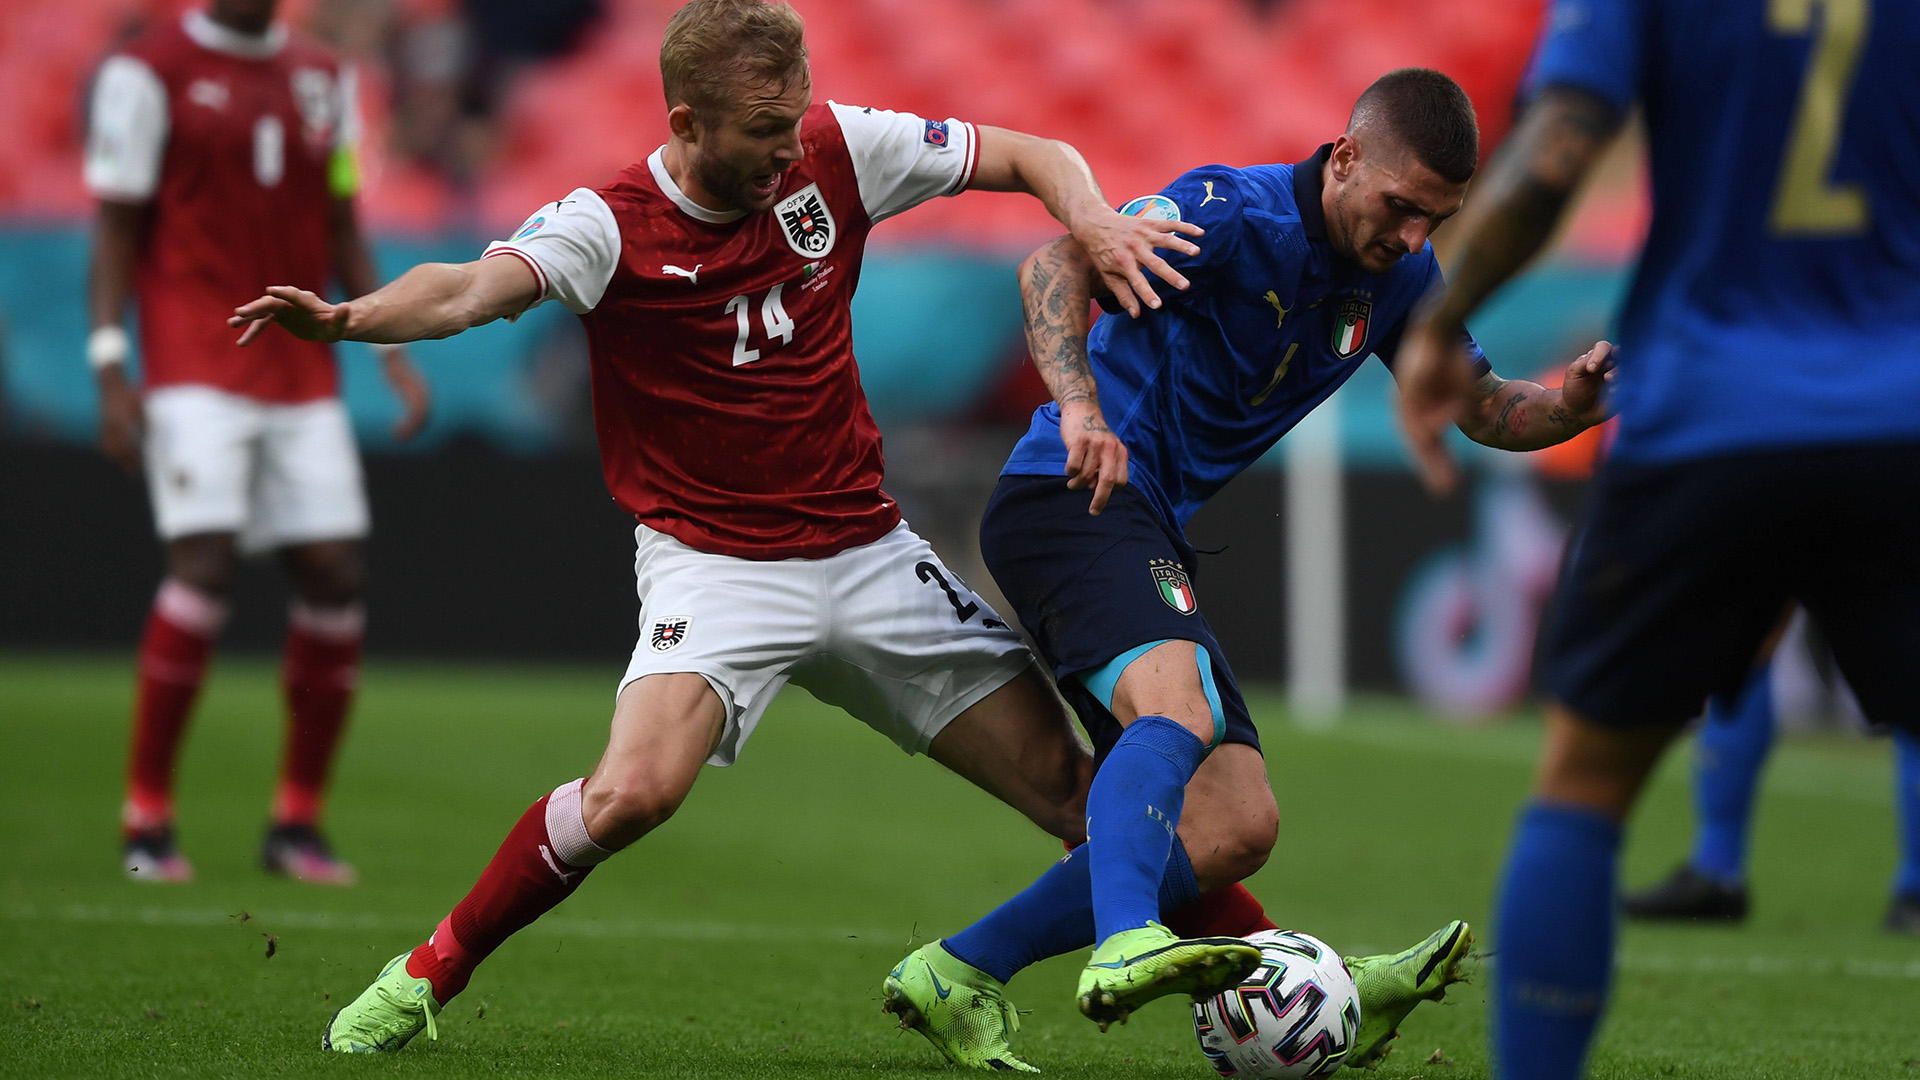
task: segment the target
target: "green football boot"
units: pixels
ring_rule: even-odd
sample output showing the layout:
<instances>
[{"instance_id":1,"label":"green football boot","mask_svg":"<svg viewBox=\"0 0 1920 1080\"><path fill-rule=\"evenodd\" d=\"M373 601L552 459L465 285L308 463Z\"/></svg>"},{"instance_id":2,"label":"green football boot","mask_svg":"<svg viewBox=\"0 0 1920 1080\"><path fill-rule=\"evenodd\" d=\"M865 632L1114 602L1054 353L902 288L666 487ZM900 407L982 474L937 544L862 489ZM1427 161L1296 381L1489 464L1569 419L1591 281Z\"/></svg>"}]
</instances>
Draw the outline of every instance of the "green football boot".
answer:
<instances>
[{"instance_id":1,"label":"green football boot","mask_svg":"<svg viewBox=\"0 0 1920 1080\"><path fill-rule=\"evenodd\" d=\"M890 972L883 984L883 1011L899 1017L900 1028L918 1031L951 1062L969 1067L1036 1073L1040 1071L1013 1054L1007 1037L1019 1028L1018 1013L1004 995L1004 986L998 979L959 960L936 940L911 953Z\"/></svg>"},{"instance_id":2,"label":"green football boot","mask_svg":"<svg viewBox=\"0 0 1920 1080\"><path fill-rule=\"evenodd\" d=\"M443 1008L434 998L429 980L410 976L404 967L410 951L393 958L382 971L379 977L352 1002L336 1013L323 1033L322 1049L346 1053L397 1052L424 1029L430 1039L437 1040L436 1016Z\"/></svg>"},{"instance_id":3,"label":"green football boot","mask_svg":"<svg viewBox=\"0 0 1920 1080\"><path fill-rule=\"evenodd\" d=\"M1242 938L1229 937L1180 938L1156 921L1143 927L1113 934L1096 948L1079 981L1077 996L1080 1011L1098 1024L1103 1033L1115 1022L1124 1023L1131 1013L1153 999L1176 993L1202 1000L1238 983L1262 963L1259 949Z\"/></svg>"},{"instance_id":4,"label":"green football boot","mask_svg":"<svg viewBox=\"0 0 1920 1080\"><path fill-rule=\"evenodd\" d=\"M1412 948L1396 954L1344 959L1357 990L1361 1008L1361 1026L1346 1063L1351 1067L1373 1069L1386 1057L1403 1021L1421 1001L1441 1001L1448 986L1465 978L1460 969L1473 940L1469 924L1455 920Z\"/></svg>"}]
</instances>

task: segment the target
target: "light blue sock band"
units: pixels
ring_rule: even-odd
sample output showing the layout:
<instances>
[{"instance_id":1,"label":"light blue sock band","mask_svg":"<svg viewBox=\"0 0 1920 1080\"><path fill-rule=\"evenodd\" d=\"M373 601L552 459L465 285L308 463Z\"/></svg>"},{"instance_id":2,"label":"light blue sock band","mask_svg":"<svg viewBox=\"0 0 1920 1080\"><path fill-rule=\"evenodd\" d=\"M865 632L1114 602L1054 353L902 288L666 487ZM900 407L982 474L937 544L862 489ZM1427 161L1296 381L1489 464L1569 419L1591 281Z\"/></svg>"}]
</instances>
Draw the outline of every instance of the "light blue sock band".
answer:
<instances>
[{"instance_id":1,"label":"light blue sock band","mask_svg":"<svg viewBox=\"0 0 1920 1080\"><path fill-rule=\"evenodd\" d=\"M1098 668L1078 673L1074 677L1111 712L1117 682L1127 667L1151 649L1175 639L1161 639L1140 645L1121 654ZM1196 660L1204 694L1208 702L1214 727L1213 737L1206 747L1208 752L1217 747L1224 738L1225 728L1224 708L1215 682L1209 651L1195 642Z\"/></svg>"}]
</instances>

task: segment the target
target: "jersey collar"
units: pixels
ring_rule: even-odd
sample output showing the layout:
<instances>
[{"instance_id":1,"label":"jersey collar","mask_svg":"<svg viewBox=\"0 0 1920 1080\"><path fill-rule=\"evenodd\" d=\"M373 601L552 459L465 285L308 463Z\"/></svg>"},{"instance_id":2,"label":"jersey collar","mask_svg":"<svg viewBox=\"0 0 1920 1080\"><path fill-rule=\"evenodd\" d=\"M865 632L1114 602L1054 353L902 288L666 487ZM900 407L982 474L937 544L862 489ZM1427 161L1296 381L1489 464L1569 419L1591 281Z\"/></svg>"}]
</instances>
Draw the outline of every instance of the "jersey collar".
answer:
<instances>
[{"instance_id":1,"label":"jersey collar","mask_svg":"<svg viewBox=\"0 0 1920 1080\"><path fill-rule=\"evenodd\" d=\"M277 55L287 42L287 30L283 24L275 23L262 35L249 35L220 24L203 11L193 11L183 17L183 29L190 39L206 50L246 59L267 59Z\"/></svg>"},{"instance_id":2,"label":"jersey collar","mask_svg":"<svg viewBox=\"0 0 1920 1080\"><path fill-rule=\"evenodd\" d=\"M1293 166L1293 187L1299 216L1306 236L1311 240L1325 241L1327 237L1326 226L1322 204L1323 183L1322 176L1324 167L1331 154L1333 144L1329 143L1320 147L1312 156Z\"/></svg>"},{"instance_id":3,"label":"jersey collar","mask_svg":"<svg viewBox=\"0 0 1920 1080\"><path fill-rule=\"evenodd\" d=\"M716 211L700 206L688 197L671 177L664 164L664 145L651 154L647 162L653 177L662 191L681 211L698 220L714 224L724 224L733 222L743 217L745 212L740 210Z\"/></svg>"}]
</instances>

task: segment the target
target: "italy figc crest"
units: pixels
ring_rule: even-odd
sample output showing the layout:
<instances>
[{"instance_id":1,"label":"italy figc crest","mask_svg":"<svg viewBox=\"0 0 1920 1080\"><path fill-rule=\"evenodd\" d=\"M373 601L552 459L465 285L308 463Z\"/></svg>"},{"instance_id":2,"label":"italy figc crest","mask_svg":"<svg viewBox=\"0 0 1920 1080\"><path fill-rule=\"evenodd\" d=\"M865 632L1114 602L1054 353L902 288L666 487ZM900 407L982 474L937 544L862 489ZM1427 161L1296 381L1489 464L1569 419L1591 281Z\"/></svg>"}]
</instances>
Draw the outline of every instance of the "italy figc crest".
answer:
<instances>
[{"instance_id":1,"label":"italy figc crest","mask_svg":"<svg viewBox=\"0 0 1920 1080\"><path fill-rule=\"evenodd\" d=\"M827 255L832 249L835 238L835 223L817 184L810 184L775 205L774 214L790 247L803 258L816 259Z\"/></svg>"},{"instance_id":2,"label":"italy figc crest","mask_svg":"<svg viewBox=\"0 0 1920 1080\"><path fill-rule=\"evenodd\" d=\"M1371 301L1358 298L1350 298L1342 305L1334 321L1331 338L1331 348L1336 357L1342 360L1349 359L1365 349L1371 312Z\"/></svg>"},{"instance_id":3,"label":"italy figc crest","mask_svg":"<svg viewBox=\"0 0 1920 1080\"><path fill-rule=\"evenodd\" d=\"M1190 614L1197 610L1197 603L1188 575L1179 563L1161 559L1151 559L1148 564L1162 599L1177 612L1183 615Z\"/></svg>"}]
</instances>

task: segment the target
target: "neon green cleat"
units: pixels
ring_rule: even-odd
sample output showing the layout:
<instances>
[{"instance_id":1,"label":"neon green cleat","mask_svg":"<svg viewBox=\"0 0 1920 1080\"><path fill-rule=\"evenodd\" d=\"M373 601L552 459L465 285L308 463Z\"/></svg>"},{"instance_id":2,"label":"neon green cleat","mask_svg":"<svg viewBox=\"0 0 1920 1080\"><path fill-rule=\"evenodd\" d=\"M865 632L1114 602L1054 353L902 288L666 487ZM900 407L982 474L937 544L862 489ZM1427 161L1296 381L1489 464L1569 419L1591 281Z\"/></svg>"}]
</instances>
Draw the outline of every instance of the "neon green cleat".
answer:
<instances>
[{"instance_id":1,"label":"neon green cleat","mask_svg":"<svg viewBox=\"0 0 1920 1080\"><path fill-rule=\"evenodd\" d=\"M397 1052L424 1029L430 1038L437 1040L435 1018L443 1006L434 999L429 980L409 976L404 965L411 951L396 956L383 969L378 978L352 1002L336 1013L323 1033L322 1049L346 1053Z\"/></svg>"},{"instance_id":2,"label":"neon green cleat","mask_svg":"<svg viewBox=\"0 0 1920 1080\"><path fill-rule=\"evenodd\" d=\"M921 947L897 964L883 982L883 1012L899 1016L900 1028L918 1031L951 1062L975 1068L1038 1073L1037 1069L1013 1054L1007 1037L1019 1028L1018 1013L1004 995L1004 986L998 979L961 961L936 941Z\"/></svg>"},{"instance_id":3,"label":"neon green cleat","mask_svg":"<svg viewBox=\"0 0 1920 1080\"><path fill-rule=\"evenodd\" d=\"M1131 1013L1152 999L1178 993L1202 1000L1238 983L1261 964L1260 950L1239 937L1210 937L1181 939L1156 921L1146 926L1113 934L1095 950L1080 978L1077 997L1080 1011L1106 1031L1115 1022L1124 1023Z\"/></svg>"},{"instance_id":4,"label":"neon green cleat","mask_svg":"<svg viewBox=\"0 0 1920 1080\"><path fill-rule=\"evenodd\" d=\"M1361 1025L1347 1063L1350 1067L1373 1069L1386 1057L1396 1036L1399 1025L1421 1001L1441 1001L1448 986L1465 978L1460 969L1473 940L1469 924L1455 920L1412 948L1397 954L1345 959L1361 1004Z\"/></svg>"}]
</instances>

